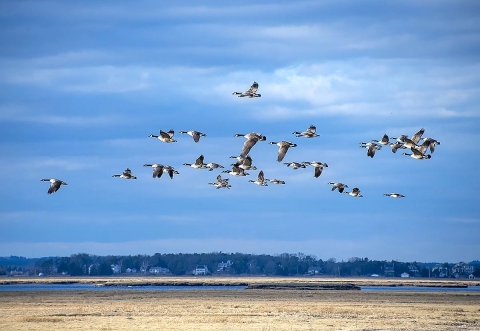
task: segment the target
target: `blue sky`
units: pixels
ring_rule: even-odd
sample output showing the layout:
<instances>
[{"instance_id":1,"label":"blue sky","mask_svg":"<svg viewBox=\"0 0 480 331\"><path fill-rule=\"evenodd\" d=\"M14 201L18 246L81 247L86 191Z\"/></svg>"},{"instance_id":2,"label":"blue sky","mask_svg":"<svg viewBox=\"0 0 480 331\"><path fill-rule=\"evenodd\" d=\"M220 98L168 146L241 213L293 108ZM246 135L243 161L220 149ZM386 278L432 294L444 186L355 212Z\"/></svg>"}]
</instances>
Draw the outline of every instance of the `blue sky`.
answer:
<instances>
[{"instance_id":1,"label":"blue sky","mask_svg":"<svg viewBox=\"0 0 480 331\"><path fill-rule=\"evenodd\" d=\"M189 2L124 2L0 1L0 137L2 181L0 188L0 256L63 256L81 252L93 254L141 254L220 251L264 254L307 253L322 259L360 257L383 260L456 262L480 259L480 202L478 198L480 140L480 3L473 1L297 1ZM262 187L247 182L258 174L258 170L243 178L230 177L231 189L216 189L209 184L221 172L192 169L183 165L203 154L206 161L228 166L240 151L245 138L234 138L235 133L261 132L268 138L251 149L252 162L270 178L284 179L287 184ZM384 148L369 159L359 143L384 136L410 135L425 127L425 135L441 142L429 160L415 160ZM313 178L313 168L293 170L276 161L277 147L267 143L284 139L299 145L289 150L284 161L320 161L328 164L319 178ZM153 179L145 163L171 164L181 173L174 178ZM330 180L361 188L363 199L330 191ZM178 142L170 145L147 137L161 130L175 129ZM236 98L231 92L246 89L257 80L262 98ZM69 183L53 195L47 195L48 184L42 178L59 178ZM312 123L321 136L313 139L297 138L291 132L305 130ZM196 129L207 134L196 145L189 136L177 132ZM137 177L136 181L110 177L129 167ZM403 193L405 199L383 197L390 192Z\"/></svg>"}]
</instances>

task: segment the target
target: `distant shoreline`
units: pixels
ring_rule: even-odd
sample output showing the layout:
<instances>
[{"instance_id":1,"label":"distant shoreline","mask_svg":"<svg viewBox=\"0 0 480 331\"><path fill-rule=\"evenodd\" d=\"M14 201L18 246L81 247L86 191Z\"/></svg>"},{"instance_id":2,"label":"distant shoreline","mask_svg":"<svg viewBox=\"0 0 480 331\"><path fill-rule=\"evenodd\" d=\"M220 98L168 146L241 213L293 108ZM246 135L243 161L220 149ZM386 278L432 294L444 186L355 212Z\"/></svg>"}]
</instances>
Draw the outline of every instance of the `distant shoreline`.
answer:
<instances>
[{"instance_id":1,"label":"distant shoreline","mask_svg":"<svg viewBox=\"0 0 480 331\"><path fill-rule=\"evenodd\" d=\"M0 277L0 285L18 284L90 284L98 286L244 286L248 289L273 289L326 290L359 290L361 286L388 286L392 287L411 286L432 287L465 288L469 286L480 286L480 280L476 279L443 279L421 278L388 278L350 277L346 278L338 277L266 277L225 277L205 276L201 277L185 276L172 277L168 276L110 277L68 277L63 276L43 277L33 277Z\"/></svg>"}]
</instances>

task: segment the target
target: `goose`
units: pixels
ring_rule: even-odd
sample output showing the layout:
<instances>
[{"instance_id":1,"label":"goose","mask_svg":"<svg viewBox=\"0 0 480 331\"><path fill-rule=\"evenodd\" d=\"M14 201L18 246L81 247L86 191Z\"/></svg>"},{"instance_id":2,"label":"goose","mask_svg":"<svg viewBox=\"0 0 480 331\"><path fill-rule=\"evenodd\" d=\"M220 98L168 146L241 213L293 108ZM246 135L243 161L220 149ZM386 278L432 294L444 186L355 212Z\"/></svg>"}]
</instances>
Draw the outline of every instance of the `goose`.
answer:
<instances>
[{"instance_id":1,"label":"goose","mask_svg":"<svg viewBox=\"0 0 480 331\"><path fill-rule=\"evenodd\" d=\"M383 147L373 142L368 142L370 143L361 143L360 148L366 148L367 150L367 156L373 158L375 154L376 151L381 149Z\"/></svg>"},{"instance_id":2,"label":"goose","mask_svg":"<svg viewBox=\"0 0 480 331\"><path fill-rule=\"evenodd\" d=\"M111 176L113 177L117 177L127 179L137 179L137 177L133 176L130 169L128 168L124 170L122 174L115 174Z\"/></svg>"},{"instance_id":3,"label":"goose","mask_svg":"<svg viewBox=\"0 0 480 331\"><path fill-rule=\"evenodd\" d=\"M295 137L301 137L312 138L317 137L320 135L316 134L316 128L314 125L310 125L310 127L304 131L302 132L298 132L296 131L292 133L295 135L297 136Z\"/></svg>"},{"instance_id":4,"label":"goose","mask_svg":"<svg viewBox=\"0 0 480 331\"><path fill-rule=\"evenodd\" d=\"M290 147L295 147L298 145L287 141L282 141L278 142L270 142L269 144L275 145L279 146L277 161L280 162L282 161L285 156L287 152Z\"/></svg>"},{"instance_id":5,"label":"goose","mask_svg":"<svg viewBox=\"0 0 480 331\"><path fill-rule=\"evenodd\" d=\"M47 193L50 194L54 193L59 190L62 185L68 185L67 183L61 180L53 178L49 179L41 179L41 181L45 181L50 182L50 185L48 190Z\"/></svg>"},{"instance_id":6,"label":"goose","mask_svg":"<svg viewBox=\"0 0 480 331\"><path fill-rule=\"evenodd\" d=\"M173 138L174 134L174 130L172 129L171 129L167 132L163 132L165 131L160 130L160 135L156 135L150 134L149 137L154 138L156 138L163 142L168 143L178 142L174 139Z\"/></svg>"},{"instance_id":7,"label":"goose","mask_svg":"<svg viewBox=\"0 0 480 331\"><path fill-rule=\"evenodd\" d=\"M285 181L276 179L265 179L274 184L280 185L285 184Z\"/></svg>"},{"instance_id":8,"label":"goose","mask_svg":"<svg viewBox=\"0 0 480 331\"><path fill-rule=\"evenodd\" d=\"M421 128L418 132L414 134L410 140L414 142L415 144L419 144L418 143L420 140L425 130L424 128Z\"/></svg>"},{"instance_id":9,"label":"goose","mask_svg":"<svg viewBox=\"0 0 480 331\"><path fill-rule=\"evenodd\" d=\"M192 130L188 131L179 131L180 134L187 134L191 136L193 138L194 142L198 143L200 139L200 137L204 137L207 135L203 133L198 131Z\"/></svg>"},{"instance_id":10,"label":"goose","mask_svg":"<svg viewBox=\"0 0 480 331\"><path fill-rule=\"evenodd\" d=\"M413 147L409 149L411 149L412 153L402 153L402 155L409 156L413 158L421 160L424 159L430 159L431 157L431 155L427 155L420 153L422 152L418 150Z\"/></svg>"},{"instance_id":11,"label":"goose","mask_svg":"<svg viewBox=\"0 0 480 331\"><path fill-rule=\"evenodd\" d=\"M224 188L230 189L231 185L229 185L228 179L222 179L221 175L218 175L216 179L216 182L211 182L207 184L214 185L217 189Z\"/></svg>"},{"instance_id":12,"label":"goose","mask_svg":"<svg viewBox=\"0 0 480 331\"><path fill-rule=\"evenodd\" d=\"M424 140L424 142L420 145L415 148L417 150L422 154L424 155L431 144L430 140Z\"/></svg>"},{"instance_id":13,"label":"goose","mask_svg":"<svg viewBox=\"0 0 480 331\"><path fill-rule=\"evenodd\" d=\"M387 196L394 198L401 198L405 197L404 195L397 193L386 193L382 195Z\"/></svg>"},{"instance_id":14,"label":"goose","mask_svg":"<svg viewBox=\"0 0 480 331\"><path fill-rule=\"evenodd\" d=\"M249 182L252 182L256 184L256 185L263 186L268 186L268 185L264 177L264 175L263 171L260 171L259 173L256 181L252 180L249 180Z\"/></svg>"},{"instance_id":15,"label":"goose","mask_svg":"<svg viewBox=\"0 0 480 331\"><path fill-rule=\"evenodd\" d=\"M314 167L314 177L317 178L321 175L324 167L328 167L328 164L316 161L312 161L314 162L303 162L306 166L310 165Z\"/></svg>"},{"instance_id":16,"label":"goose","mask_svg":"<svg viewBox=\"0 0 480 331\"><path fill-rule=\"evenodd\" d=\"M259 84L255 81L254 81L250 88L247 90L243 92L233 92L232 94L237 96L240 97L248 97L250 98L261 97L261 94L256 93L259 87Z\"/></svg>"},{"instance_id":17,"label":"goose","mask_svg":"<svg viewBox=\"0 0 480 331\"><path fill-rule=\"evenodd\" d=\"M245 171L245 170L239 167L235 164L232 168L232 170L225 170L221 172L223 173L227 173L234 176L246 176L250 174L246 172Z\"/></svg>"},{"instance_id":18,"label":"goose","mask_svg":"<svg viewBox=\"0 0 480 331\"><path fill-rule=\"evenodd\" d=\"M255 144L259 141L265 141L266 137L259 133L251 132L253 133L243 134L235 134L235 137L238 137L243 136L246 140L243 146L242 150L240 154L241 157L245 157L250 151Z\"/></svg>"},{"instance_id":19,"label":"goose","mask_svg":"<svg viewBox=\"0 0 480 331\"><path fill-rule=\"evenodd\" d=\"M181 174L171 166L167 165L166 164L163 168L163 172L168 174L171 179L173 179L174 175L177 174Z\"/></svg>"},{"instance_id":20,"label":"goose","mask_svg":"<svg viewBox=\"0 0 480 331\"><path fill-rule=\"evenodd\" d=\"M292 162L285 162L287 163L283 163L288 166L286 167L291 167L295 170L297 170L299 168L306 168L306 165L304 163Z\"/></svg>"},{"instance_id":21,"label":"goose","mask_svg":"<svg viewBox=\"0 0 480 331\"><path fill-rule=\"evenodd\" d=\"M206 164L203 163L204 157L203 155L200 155L196 160L194 164L186 163L182 164L185 166L189 166L193 168L200 169L205 169L207 168Z\"/></svg>"},{"instance_id":22,"label":"goose","mask_svg":"<svg viewBox=\"0 0 480 331\"><path fill-rule=\"evenodd\" d=\"M359 188L358 187L354 187L351 192L342 192L348 194L354 197L363 197L363 196L360 192Z\"/></svg>"},{"instance_id":23,"label":"goose","mask_svg":"<svg viewBox=\"0 0 480 331\"><path fill-rule=\"evenodd\" d=\"M152 167L153 169L153 178L161 178L161 177L163 173L164 166L160 164L144 164L145 167Z\"/></svg>"},{"instance_id":24,"label":"goose","mask_svg":"<svg viewBox=\"0 0 480 331\"><path fill-rule=\"evenodd\" d=\"M237 166L245 170L257 170L257 167L253 166L252 165L252 159L248 154L243 160L243 162L236 162ZM232 166L234 165L233 163Z\"/></svg>"},{"instance_id":25,"label":"goose","mask_svg":"<svg viewBox=\"0 0 480 331\"><path fill-rule=\"evenodd\" d=\"M388 135L386 134L384 134L381 140L372 140L372 142L374 142L384 145L388 145L390 144Z\"/></svg>"},{"instance_id":26,"label":"goose","mask_svg":"<svg viewBox=\"0 0 480 331\"><path fill-rule=\"evenodd\" d=\"M397 141L405 143L405 145L407 148L416 147L422 136L425 130L423 129L425 128L422 128L411 137L413 138L408 138L408 136L404 135L402 135L397 138L393 138L391 139L396 139Z\"/></svg>"},{"instance_id":27,"label":"goose","mask_svg":"<svg viewBox=\"0 0 480 331\"><path fill-rule=\"evenodd\" d=\"M440 145L440 142L432 138L424 138L424 144L427 141L429 141L430 145L429 143L430 152L433 153L435 150L436 145Z\"/></svg>"},{"instance_id":28,"label":"goose","mask_svg":"<svg viewBox=\"0 0 480 331\"><path fill-rule=\"evenodd\" d=\"M207 164L204 166L210 170L208 171L213 171L214 169L221 168L225 168L221 165L216 163L211 162Z\"/></svg>"},{"instance_id":29,"label":"goose","mask_svg":"<svg viewBox=\"0 0 480 331\"><path fill-rule=\"evenodd\" d=\"M333 185L331 190L333 191L337 188L340 193L343 193L344 189L349 187L348 186L348 185L338 182L328 182L329 185Z\"/></svg>"},{"instance_id":30,"label":"goose","mask_svg":"<svg viewBox=\"0 0 480 331\"><path fill-rule=\"evenodd\" d=\"M398 141L394 142L396 143L391 143L390 145L392 152L392 153L396 153L398 149L404 149L408 148L404 146L404 144Z\"/></svg>"}]
</instances>

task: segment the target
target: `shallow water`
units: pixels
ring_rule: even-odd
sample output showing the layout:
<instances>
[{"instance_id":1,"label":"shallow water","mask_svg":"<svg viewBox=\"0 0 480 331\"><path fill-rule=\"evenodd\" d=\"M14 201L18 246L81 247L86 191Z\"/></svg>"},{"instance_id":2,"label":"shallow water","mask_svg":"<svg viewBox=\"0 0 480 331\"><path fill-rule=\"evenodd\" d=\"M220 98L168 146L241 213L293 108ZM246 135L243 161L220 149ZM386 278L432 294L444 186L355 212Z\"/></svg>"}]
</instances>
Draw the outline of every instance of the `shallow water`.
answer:
<instances>
[{"instance_id":1,"label":"shallow water","mask_svg":"<svg viewBox=\"0 0 480 331\"><path fill-rule=\"evenodd\" d=\"M419 292L480 292L480 286L458 287L442 287L408 286L361 286L361 291L405 291L410 292L414 291Z\"/></svg>"}]
</instances>

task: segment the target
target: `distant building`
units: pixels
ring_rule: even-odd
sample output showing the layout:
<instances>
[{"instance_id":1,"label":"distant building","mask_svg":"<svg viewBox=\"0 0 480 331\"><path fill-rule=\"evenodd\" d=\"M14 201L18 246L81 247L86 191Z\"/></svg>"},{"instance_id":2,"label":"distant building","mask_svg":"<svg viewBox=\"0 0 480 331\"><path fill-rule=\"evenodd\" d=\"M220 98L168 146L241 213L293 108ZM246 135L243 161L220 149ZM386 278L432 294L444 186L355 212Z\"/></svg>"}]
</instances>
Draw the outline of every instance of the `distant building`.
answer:
<instances>
[{"instance_id":1,"label":"distant building","mask_svg":"<svg viewBox=\"0 0 480 331\"><path fill-rule=\"evenodd\" d=\"M317 275L321 273L322 269L321 267L309 267L307 271L308 275L313 275L311 276Z\"/></svg>"},{"instance_id":2,"label":"distant building","mask_svg":"<svg viewBox=\"0 0 480 331\"><path fill-rule=\"evenodd\" d=\"M170 273L170 270L168 268L158 267L150 267L149 269L149 273L156 274L166 274Z\"/></svg>"},{"instance_id":3,"label":"distant building","mask_svg":"<svg viewBox=\"0 0 480 331\"><path fill-rule=\"evenodd\" d=\"M217 272L226 272L230 271L231 267L234 264L229 260L226 261L228 262L223 262L223 261L219 263L218 264L217 268Z\"/></svg>"},{"instance_id":4,"label":"distant building","mask_svg":"<svg viewBox=\"0 0 480 331\"><path fill-rule=\"evenodd\" d=\"M116 264L112 264L111 267L111 268L113 272L113 274L119 274L121 273L121 269L120 265Z\"/></svg>"},{"instance_id":5,"label":"distant building","mask_svg":"<svg viewBox=\"0 0 480 331\"><path fill-rule=\"evenodd\" d=\"M137 271L137 269L135 268L128 268L124 271L127 273L136 273Z\"/></svg>"},{"instance_id":6,"label":"distant building","mask_svg":"<svg viewBox=\"0 0 480 331\"><path fill-rule=\"evenodd\" d=\"M404 272L400 275L402 278L406 278L410 277L410 274L406 272Z\"/></svg>"},{"instance_id":7,"label":"distant building","mask_svg":"<svg viewBox=\"0 0 480 331\"><path fill-rule=\"evenodd\" d=\"M207 275L209 272L208 267L205 265L197 265L195 269L192 271L193 275Z\"/></svg>"}]
</instances>

